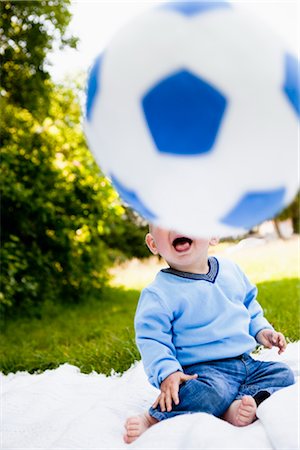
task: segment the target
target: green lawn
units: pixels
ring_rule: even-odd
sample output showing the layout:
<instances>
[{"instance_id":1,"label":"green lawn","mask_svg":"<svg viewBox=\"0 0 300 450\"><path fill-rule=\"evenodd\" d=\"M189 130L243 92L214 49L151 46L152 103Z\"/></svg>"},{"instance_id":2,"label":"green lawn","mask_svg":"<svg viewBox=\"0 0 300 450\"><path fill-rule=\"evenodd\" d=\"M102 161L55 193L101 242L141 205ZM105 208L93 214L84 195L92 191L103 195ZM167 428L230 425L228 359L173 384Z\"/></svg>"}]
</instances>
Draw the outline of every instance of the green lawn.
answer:
<instances>
[{"instance_id":1,"label":"green lawn","mask_svg":"<svg viewBox=\"0 0 300 450\"><path fill-rule=\"evenodd\" d=\"M109 287L104 289L101 298L93 300L81 305L50 307L41 310L41 318L20 318L8 322L1 337L2 343L0 353L0 370L6 373L11 371L26 370L32 372L56 367L65 362L76 365L84 372L88 373L94 370L107 374L111 373L112 368L118 372L126 370L139 355L134 343L133 320L136 305L140 291Z\"/></svg>"},{"instance_id":2,"label":"green lawn","mask_svg":"<svg viewBox=\"0 0 300 450\"><path fill-rule=\"evenodd\" d=\"M26 370L31 372L54 368L65 362L78 366L82 371L88 373L93 370L110 375L112 369L118 372L124 372L139 356L134 342L133 319L140 289L150 281L163 264L153 259L143 263L136 260L114 270L114 278L110 287L105 288L100 297L82 305L53 307L48 305L43 308L39 319L19 318L7 322L0 336L1 341L0 358L0 371L5 373ZM239 250L239 247L221 246L215 250L222 255L236 260L248 274L251 280L257 284L259 291L259 300L269 321L292 341L299 339L299 242L295 239L287 242L278 241L257 247Z\"/></svg>"}]
</instances>

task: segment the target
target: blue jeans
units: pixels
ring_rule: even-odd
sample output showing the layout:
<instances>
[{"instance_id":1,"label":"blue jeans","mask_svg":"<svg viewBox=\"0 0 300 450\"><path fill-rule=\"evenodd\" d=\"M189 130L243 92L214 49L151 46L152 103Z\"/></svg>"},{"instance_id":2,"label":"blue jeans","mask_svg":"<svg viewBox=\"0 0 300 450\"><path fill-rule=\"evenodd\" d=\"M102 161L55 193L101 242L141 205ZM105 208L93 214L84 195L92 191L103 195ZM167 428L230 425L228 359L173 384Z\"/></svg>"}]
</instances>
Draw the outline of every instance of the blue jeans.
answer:
<instances>
[{"instance_id":1,"label":"blue jeans","mask_svg":"<svg viewBox=\"0 0 300 450\"><path fill-rule=\"evenodd\" d=\"M161 412L159 405L156 409L150 408L149 411L150 415L160 421L177 415L204 412L211 414L217 417L221 417L225 412L233 401L241 398L245 395L249 395L253 397L265 390L269 395L282 388L289 386L295 382L293 373L287 365L279 362L267 362L255 360L248 354L244 354L239 357L207 362L187 366L183 368L184 373L191 375L198 374L198 378L189 380L180 385L179 394L179 404L175 405L173 401L172 411L168 412Z\"/></svg>"}]
</instances>

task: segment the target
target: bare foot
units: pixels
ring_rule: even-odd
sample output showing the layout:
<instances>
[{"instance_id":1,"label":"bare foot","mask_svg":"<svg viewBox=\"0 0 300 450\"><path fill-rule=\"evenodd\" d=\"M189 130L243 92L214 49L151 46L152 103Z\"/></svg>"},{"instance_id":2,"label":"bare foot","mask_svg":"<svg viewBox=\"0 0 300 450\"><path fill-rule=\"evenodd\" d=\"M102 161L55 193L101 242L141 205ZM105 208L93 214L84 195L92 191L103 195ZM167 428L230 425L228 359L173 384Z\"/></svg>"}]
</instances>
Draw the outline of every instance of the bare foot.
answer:
<instances>
[{"instance_id":1,"label":"bare foot","mask_svg":"<svg viewBox=\"0 0 300 450\"><path fill-rule=\"evenodd\" d=\"M245 396L240 400L235 400L230 406L223 416L223 419L232 424L240 427L245 426L250 424L256 420L256 411L257 407L254 398L250 396Z\"/></svg>"},{"instance_id":2,"label":"bare foot","mask_svg":"<svg viewBox=\"0 0 300 450\"><path fill-rule=\"evenodd\" d=\"M126 432L123 437L126 444L132 443L135 440L142 434L150 427L159 421L148 414L150 413L145 413L144 415L136 416L131 417L127 419L125 424Z\"/></svg>"}]
</instances>

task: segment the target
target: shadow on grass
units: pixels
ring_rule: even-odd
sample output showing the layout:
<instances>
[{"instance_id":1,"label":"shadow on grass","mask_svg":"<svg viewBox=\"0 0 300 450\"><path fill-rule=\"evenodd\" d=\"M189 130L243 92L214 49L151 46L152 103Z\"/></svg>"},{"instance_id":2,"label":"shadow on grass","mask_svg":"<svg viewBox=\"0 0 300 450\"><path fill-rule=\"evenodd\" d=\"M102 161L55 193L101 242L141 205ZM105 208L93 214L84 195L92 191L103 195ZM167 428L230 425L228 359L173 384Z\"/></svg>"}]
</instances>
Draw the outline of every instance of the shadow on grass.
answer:
<instances>
[{"instance_id":1,"label":"shadow on grass","mask_svg":"<svg viewBox=\"0 0 300 450\"><path fill-rule=\"evenodd\" d=\"M6 373L20 371L38 372L55 368L66 362L78 366L83 372L88 373L94 370L101 373L110 374L112 369L119 373L127 370L134 361L140 358L134 339L134 316L140 292L132 289L128 290L120 287L105 287L98 298L89 299L81 304L70 305L56 304L46 304L42 307L38 318L21 318L11 319L7 321L0 336L2 343L0 354L0 371Z\"/></svg>"}]
</instances>

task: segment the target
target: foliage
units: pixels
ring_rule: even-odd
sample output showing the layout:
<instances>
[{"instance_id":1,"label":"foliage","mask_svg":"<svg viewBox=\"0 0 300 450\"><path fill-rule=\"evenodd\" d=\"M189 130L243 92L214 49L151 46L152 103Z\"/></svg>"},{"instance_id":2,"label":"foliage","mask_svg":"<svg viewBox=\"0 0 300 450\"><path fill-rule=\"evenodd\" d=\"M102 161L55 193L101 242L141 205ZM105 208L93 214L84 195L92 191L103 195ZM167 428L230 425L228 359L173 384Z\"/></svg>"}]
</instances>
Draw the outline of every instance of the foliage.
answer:
<instances>
[{"instance_id":1,"label":"foliage","mask_svg":"<svg viewBox=\"0 0 300 450\"><path fill-rule=\"evenodd\" d=\"M0 3L1 12L0 17L0 32L1 48L0 52L1 74L1 95L12 104L28 109L36 117L46 117L49 104L49 100L52 87L47 65L47 55L54 45L58 45L62 48L66 46L76 47L76 38L67 35L67 27L71 19L70 6L70 0L54 0L26 1L4 1Z\"/></svg>"},{"instance_id":2,"label":"foliage","mask_svg":"<svg viewBox=\"0 0 300 450\"><path fill-rule=\"evenodd\" d=\"M110 232L110 223L117 221L124 211L115 192L105 178L101 176L99 170L86 146L80 124L80 108L72 91L66 87L53 88L48 117L40 123L27 109L22 109L10 104L6 104L1 119L3 132L1 189L2 193L2 211L5 215L2 237L2 288L1 301L5 310L9 305L26 309L48 299L61 299L74 302L100 288L107 276L105 270L108 262L105 238Z\"/></svg>"},{"instance_id":3,"label":"foliage","mask_svg":"<svg viewBox=\"0 0 300 450\"><path fill-rule=\"evenodd\" d=\"M117 222L110 227L110 234L106 237L106 242L109 247L114 250L114 254L118 262L122 262L122 260L135 257L136 258L146 258L150 256L150 253L145 243L145 236L148 231L148 224L133 210L129 207L124 205L124 212Z\"/></svg>"},{"instance_id":4,"label":"foliage","mask_svg":"<svg viewBox=\"0 0 300 450\"><path fill-rule=\"evenodd\" d=\"M81 113L78 98L82 95L76 83L67 87L53 85L48 72L47 55L55 45L76 47L76 39L67 35L67 27L71 18L69 0L38 1L1 1L1 19L0 28L1 48L0 53L2 70L0 94L1 98L2 164L1 190L2 194L2 244L1 248L2 268L2 287L0 295L0 307L2 311L14 313L20 311L37 314L42 302L54 301L76 302L98 292L107 278L106 268L114 256L118 245L128 256L133 251L129 244L138 243L137 222L130 220L125 223L130 214L121 204L118 196L108 181L100 172L87 148L80 123ZM130 233L136 237L129 238Z\"/></svg>"},{"instance_id":5,"label":"foliage","mask_svg":"<svg viewBox=\"0 0 300 450\"><path fill-rule=\"evenodd\" d=\"M0 303L6 312L13 305L12 311L19 309L36 313L32 308L49 299L60 299L66 302L83 300L101 287L107 278L106 269L116 256L147 256L143 243L145 228L137 225L139 218L130 210L122 207L118 196L106 178L102 175L86 145L80 123L81 114L79 104L73 89L61 86L52 89L48 117L40 123L29 111L7 103L1 116L2 140L2 173L1 182L3 223L1 256L2 260L2 290L0 296Z\"/></svg>"}]
</instances>

